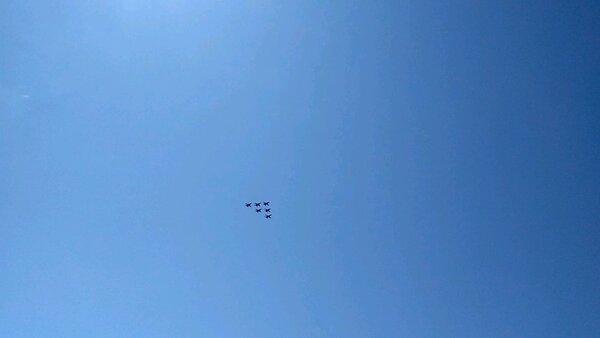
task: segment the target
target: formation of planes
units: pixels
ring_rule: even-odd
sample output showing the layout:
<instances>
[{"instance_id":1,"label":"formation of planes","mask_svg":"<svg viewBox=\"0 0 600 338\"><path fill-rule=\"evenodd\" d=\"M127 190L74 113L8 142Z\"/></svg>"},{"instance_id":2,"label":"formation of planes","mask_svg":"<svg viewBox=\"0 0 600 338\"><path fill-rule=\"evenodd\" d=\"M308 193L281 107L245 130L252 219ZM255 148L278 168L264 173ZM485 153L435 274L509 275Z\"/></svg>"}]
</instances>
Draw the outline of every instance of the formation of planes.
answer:
<instances>
[{"instance_id":1,"label":"formation of planes","mask_svg":"<svg viewBox=\"0 0 600 338\"><path fill-rule=\"evenodd\" d=\"M270 204L270 201L262 201L264 202L245 203L245 206L248 208L252 207L254 203L255 211L257 213L262 213L264 209L265 213L265 218L270 220L272 216Z\"/></svg>"}]
</instances>

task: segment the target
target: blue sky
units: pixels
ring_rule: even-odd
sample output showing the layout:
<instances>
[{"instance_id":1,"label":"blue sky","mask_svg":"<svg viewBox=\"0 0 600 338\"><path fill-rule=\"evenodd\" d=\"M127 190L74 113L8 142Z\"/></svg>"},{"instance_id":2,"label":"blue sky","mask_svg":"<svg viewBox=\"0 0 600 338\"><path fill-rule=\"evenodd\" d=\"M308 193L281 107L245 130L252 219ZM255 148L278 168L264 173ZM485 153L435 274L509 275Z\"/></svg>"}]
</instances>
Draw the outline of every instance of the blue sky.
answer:
<instances>
[{"instance_id":1,"label":"blue sky","mask_svg":"<svg viewBox=\"0 0 600 338\"><path fill-rule=\"evenodd\" d=\"M504 1L495 3L470 1L133 1L7 1L0 2L0 337L591 337L600 332L600 194L599 3L592 1ZM269 222L243 206L244 202L271 199L274 217Z\"/></svg>"}]
</instances>

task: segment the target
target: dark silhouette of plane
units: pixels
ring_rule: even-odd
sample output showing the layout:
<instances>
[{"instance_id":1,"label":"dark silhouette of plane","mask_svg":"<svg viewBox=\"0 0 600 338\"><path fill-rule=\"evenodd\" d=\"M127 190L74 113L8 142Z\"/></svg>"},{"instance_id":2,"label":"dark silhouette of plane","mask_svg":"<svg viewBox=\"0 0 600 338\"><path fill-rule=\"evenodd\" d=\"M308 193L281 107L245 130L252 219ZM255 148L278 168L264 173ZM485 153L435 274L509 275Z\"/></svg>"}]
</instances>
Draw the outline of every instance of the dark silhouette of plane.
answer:
<instances>
[{"instance_id":1,"label":"dark silhouette of plane","mask_svg":"<svg viewBox=\"0 0 600 338\"><path fill-rule=\"evenodd\" d=\"M272 215L268 214L269 215L265 215L265 218L270 219Z\"/></svg>"},{"instance_id":2,"label":"dark silhouette of plane","mask_svg":"<svg viewBox=\"0 0 600 338\"><path fill-rule=\"evenodd\" d=\"M262 212L262 209L256 209L257 214L258 213Z\"/></svg>"},{"instance_id":3,"label":"dark silhouette of plane","mask_svg":"<svg viewBox=\"0 0 600 338\"><path fill-rule=\"evenodd\" d=\"M251 207L252 203L245 203L246 208L247 207Z\"/></svg>"},{"instance_id":4,"label":"dark silhouette of plane","mask_svg":"<svg viewBox=\"0 0 600 338\"><path fill-rule=\"evenodd\" d=\"M258 207L262 204L260 203L255 203L255 206Z\"/></svg>"},{"instance_id":5,"label":"dark silhouette of plane","mask_svg":"<svg viewBox=\"0 0 600 338\"><path fill-rule=\"evenodd\" d=\"M265 212L269 212L270 213L271 212L271 208L267 208L266 207Z\"/></svg>"},{"instance_id":6,"label":"dark silhouette of plane","mask_svg":"<svg viewBox=\"0 0 600 338\"><path fill-rule=\"evenodd\" d=\"M265 201L267 202L263 202L263 203L265 206L269 206L270 205L270 201Z\"/></svg>"}]
</instances>

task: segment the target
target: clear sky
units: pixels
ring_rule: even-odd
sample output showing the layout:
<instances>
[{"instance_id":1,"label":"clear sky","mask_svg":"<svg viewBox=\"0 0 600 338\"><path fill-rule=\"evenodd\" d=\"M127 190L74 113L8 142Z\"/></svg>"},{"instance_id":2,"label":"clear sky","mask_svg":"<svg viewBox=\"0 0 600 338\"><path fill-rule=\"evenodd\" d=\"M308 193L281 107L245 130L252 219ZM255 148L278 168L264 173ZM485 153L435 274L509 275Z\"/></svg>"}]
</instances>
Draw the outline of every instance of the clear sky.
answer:
<instances>
[{"instance_id":1,"label":"clear sky","mask_svg":"<svg viewBox=\"0 0 600 338\"><path fill-rule=\"evenodd\" d=\"M291 337L594 337L600 328L600 1L311 1L169 0L51 1L0 0L0 337L47 337ZM267 220L243 206L246 201L272 200L273 220Z\"/></svg>"}]
</instances>

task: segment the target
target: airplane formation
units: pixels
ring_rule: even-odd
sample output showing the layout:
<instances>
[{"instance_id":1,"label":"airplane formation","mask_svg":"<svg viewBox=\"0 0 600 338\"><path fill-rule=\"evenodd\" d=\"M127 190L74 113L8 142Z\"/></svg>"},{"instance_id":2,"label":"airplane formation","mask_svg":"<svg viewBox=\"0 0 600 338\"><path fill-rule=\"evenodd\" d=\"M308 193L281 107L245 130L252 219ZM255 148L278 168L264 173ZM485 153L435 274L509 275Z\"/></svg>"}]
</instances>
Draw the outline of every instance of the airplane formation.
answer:
<instances>
[{"instance_id":1,"label":"airplane formation","mask_svg":"<svg viewBox=\"0 0 600 338\"><path fill-rule=\"evenodd\" d=\"M264 209L265 213L265 219L271 219L272 215L270 204L270 201L265 201L263 202L245 203L246 208L251 208L254 204L255 212L256 213L262 213Z\"/></svg>"}]
</instances>

